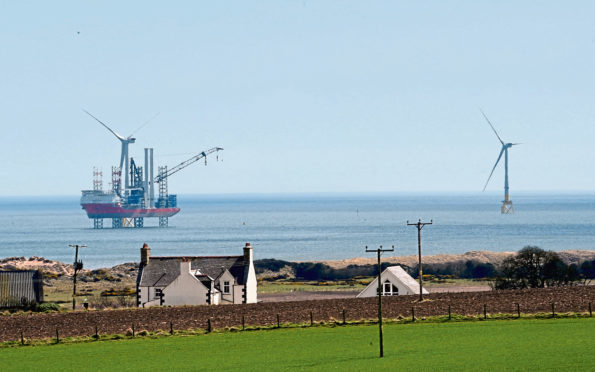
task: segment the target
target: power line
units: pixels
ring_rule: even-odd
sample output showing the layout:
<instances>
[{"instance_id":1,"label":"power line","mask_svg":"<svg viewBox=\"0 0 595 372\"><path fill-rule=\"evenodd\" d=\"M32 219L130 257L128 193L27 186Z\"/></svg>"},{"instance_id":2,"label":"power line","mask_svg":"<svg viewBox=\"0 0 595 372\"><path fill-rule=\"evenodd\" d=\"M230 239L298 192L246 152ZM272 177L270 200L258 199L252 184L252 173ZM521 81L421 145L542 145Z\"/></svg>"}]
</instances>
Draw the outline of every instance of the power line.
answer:
<instances>
[{"instance_id":1,"label":"power line","mask_svg":"<svg viewBox=\"0 0 595 372\"><path fill-rule=\"evenodd\" d=\"M71 247L75 248L75 256L74 267L73 286L73 290L72 309L75 310L76 300L76 283L77 275L78 271L82 269L83 265L82 260L78 260L78 254L79 248L86 248L86 245L74 244L69 244L69 247Z\"/></svg>"},{"instance_id":2,"label":"power line","mask_svg":"<svg viewBox=\"0 0 595 372\"><path fill-rule=\"evenodd\" d=\"M368 246L365 246L366 252L377 252L378 268L378 319L379 328L380 354L380 358L384 357L383 356L383 341L382 318L382 300L381 302L382 294L381 271L381 252L390 252L394 251L394 244L391 249L383 249L381 245L378 249L368 249Z\"/></svg>"},{"instance_id":3,"label":"power line","mask_svg":"<svg viewBox=\"0 0 595 372\"><path fill-rule=\"evenodd\" d=\"M423 227L427 225L431 225L434 221L432 219L429 223L427 222L422 222L420 218L417 223L409 223L409 221L407 221L407 225L410 226L416 226L418 231L418 245L419 267L419 299L420 303L423 299L422 292L423 291L422 286L423 278L422 267L421 244L421 231Z\"/></svg>"}]
</instances>

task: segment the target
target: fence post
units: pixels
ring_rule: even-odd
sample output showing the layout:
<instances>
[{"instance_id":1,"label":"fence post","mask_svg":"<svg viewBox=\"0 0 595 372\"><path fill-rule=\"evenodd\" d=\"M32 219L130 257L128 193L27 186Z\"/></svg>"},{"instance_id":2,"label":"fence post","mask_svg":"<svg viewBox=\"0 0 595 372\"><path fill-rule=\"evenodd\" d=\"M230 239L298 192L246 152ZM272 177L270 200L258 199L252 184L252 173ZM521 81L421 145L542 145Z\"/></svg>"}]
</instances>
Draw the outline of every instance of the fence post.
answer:
<instances>
[{"instance_id":1,"label":"fence post","mask_svg":"<svg viewBox=\"0 0 595 372\"><path fill-rule=\"evenodd\" d=\"M211 326L211 320L210 317L207 321L207 333L210 333L212 329Z\"/></svg>"},{"instance_id":2,"label":"fence post","mask_svg":"<svg viewBox=\"0 0 595 372\"><path fill-rule=\"evenodd\" d=\"M170 320L170 335L173 335L174 334L173 325L173 321Z\"/></svg>"},{"instance_id":3,"label":"fence post","mask_svg":"<svg viewBox=\"0 0 595 372\"><path fill-rule=\"evenodd\" d=\"M555 317L555 310L554 303L551 304L552 310L552 317Z\"/></svg>"},{"instance_id":4,"label":"fence post","mask_svg":"<svg viewBox=\"0 0 595 372\"><path fill-rule=\"evenodd\" d=\"M22 329L20 332L21 342L21 344L24 345L24 337Z\"/></svg>"},{"instance_id":5,"label":"fence post","mask_svg":"<svg viewBox=\"0 0 595 372\"><path fill-rule=\"evenodd\" d=\"M415 318L415 314L414 307L411 308L412 319L413 323L416 319Z\"/></svg>"},{"instance_id":6,"label":"fence post","mask_svg":"<svg viewBox=\"0 0 595 372\"><path fill-rule=\"evenodd\" d=\"M56 343L59 343L60 341L59 336L59 332L57 327L56 330Z\"/></svg>"},{"instance_id":7,"label":"fence post","mask_svg":"<svg viewBox=\"0 0 595 372\"><path fill-rule=\"evenodd\" d=\"M451 306L449 303L448 308L448 319L450 322L451 318Z\"/></svg>"},{"instance_id":8,"label":"fence post","mask_svg":"<svg viewBox=\"0 0 595 372\"><path fill-rule=\"evenodd\" d=\"M484 320L487 319L487 304L484 304Z\"/></svg>"},{"instance_id":9,"label":"fence post","mask_svg":"<svg viewBox=\"0 0 595 372\"><path fill-rule=\"evenodd\" d=\"M132 327L132 337L135 337L135 327L133 322Z\"/></svg>"},{"instance_id":10,"label":"fence post","mask_svg":"<svg viewBox=\"0 0 595 372\"><path fill-rule=\"evenodd\" d=\"M345 325L346 323L346 311L347 310L343 309L342 314L343 319L343 323L341 324Z\"/></svg>"},{"instance_id":11,"label":"fence post","mask_svg":"<svg viewBox=\"0 0 595 372\"><path fill-rule=\"evenodd\" d=\"M98 327L96 323L95 326L95 338L98 339Z\"/></svg>"},{"instance_id":12,"label":"fence post","mask_svg":"<svg viewBox=\"0 0 595 372\"><path fill-rule=\"evenodd\" d=\"M280 328L280 317L278 313L277 314L277 328Z\"/></svg>"},{"instance_id":13,"label":"fence post","mask_svg":"<svg viewBox=\"0 0 595 372\"><path fill-rule=\"evenodd\" d=\"M592 317L592 310L591 303L590 301L588 305L589 311L589 316Z\"/></svg>"},{"instance_id":14,"label":"fence post","mask_svg":"<svg viewBox=\"0 0 595 372\"><path fill-rule=\"evenodd\" d=\"M310 325L313 326L313 313L314 312L310 311Z\"/></svg>"},{"instance_id":15,"label":"fence post","mask_svg":"<svg viewBox=\"0 0 595 372\"><path fill-rule=\"evenodd\" d=\"M246 316L242 315L242 331L246 330L245 329L245 317Z\"/></svg>"},{"instance_id":16,"label":"fence post","mask_svg":"<svg viewBox=\"0 0 595 372\"><path fill-rule=\"evenodd\" d=\"M521 317L520 310L520 303L517 303L517 318L520 318Z\"/></svg>"}]
</instances>

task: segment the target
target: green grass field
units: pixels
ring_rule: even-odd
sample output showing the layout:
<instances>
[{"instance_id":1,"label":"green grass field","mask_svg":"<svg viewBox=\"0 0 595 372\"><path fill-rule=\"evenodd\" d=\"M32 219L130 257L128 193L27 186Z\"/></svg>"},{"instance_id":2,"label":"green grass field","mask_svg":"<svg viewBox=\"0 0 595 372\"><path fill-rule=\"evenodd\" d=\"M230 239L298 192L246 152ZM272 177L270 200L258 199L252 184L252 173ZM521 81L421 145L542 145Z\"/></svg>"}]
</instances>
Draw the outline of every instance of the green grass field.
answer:
<instances>
[{"instance_id":1,"label":"green grass field","mask_svg":"<svg viewBox=\"0 0 595 372\"><path fill-rule=\"evenodd\" d=\"M280 329L257 331L216 333L194 336L167 336L159 338L141 338L54 345L0 348L0 365L3 371L21 370L179 370L183 369L282 370L371 370L375 369L456 371L523 370L529 371L562 370L586 371L595 369L595 321L591 318L568 318L562 319L506 320L445 323L392 324L384 327L385 345L385 358L378 358L378 327L373 325Z\"/></svg>"}]
</instances>

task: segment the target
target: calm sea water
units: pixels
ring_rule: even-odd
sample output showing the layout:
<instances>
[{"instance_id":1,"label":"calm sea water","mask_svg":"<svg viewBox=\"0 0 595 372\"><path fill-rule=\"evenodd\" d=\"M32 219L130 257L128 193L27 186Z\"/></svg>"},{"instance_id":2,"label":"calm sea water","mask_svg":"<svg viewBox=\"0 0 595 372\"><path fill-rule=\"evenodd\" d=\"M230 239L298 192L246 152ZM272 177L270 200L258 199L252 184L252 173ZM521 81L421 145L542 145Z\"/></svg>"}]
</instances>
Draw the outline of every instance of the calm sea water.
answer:
<instances>
[{"instance_id":1,"label":"calm sea water","mask_svg":"<svg viewBox=\"0 0 595 372\"><path fill-rule=\"evenodd\" d=\"M78 197L40 198L0 198L0 257L25 256L41 256L66 262L73 261L74 252L67 244L82 243L88 246L79 253L87 268L97 268L139 260L139 250L143 243L148 243L154 255L240 255L245 242L252 242L255 258L275 258L289 260L321 260L373 256L364 252L365 247L396 246L395 255L417 254L417 230L405 223L433 219L434 224L422 230L422 254L459 253L475 250L502 251L517 250L528 244L551 250L578 249L595 250L595 194L545 195L519 194L514 197L515 215L499 214L501 195L494 194L407 195L403 194L337 195L320 195L179 196L180 213L170 219L170 228L158 228L156 219L146 220L144 229L113 229L93 230L91 221L80 207ZM111 227L111 220L105 219L104 226Z\"/></svg>"}]
</instances>

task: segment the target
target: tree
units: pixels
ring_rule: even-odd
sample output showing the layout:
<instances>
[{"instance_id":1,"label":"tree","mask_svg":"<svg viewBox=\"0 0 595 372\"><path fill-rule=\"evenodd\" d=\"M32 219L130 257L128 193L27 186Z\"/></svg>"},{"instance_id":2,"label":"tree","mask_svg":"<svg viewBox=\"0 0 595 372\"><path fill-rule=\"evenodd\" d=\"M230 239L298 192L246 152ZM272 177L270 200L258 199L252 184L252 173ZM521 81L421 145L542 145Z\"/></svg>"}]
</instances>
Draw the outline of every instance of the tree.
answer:
<instances>
[{"instance_id":1,"label":"tree","mask_svg":"<svg viewBox=\"0 0 595 372\"><path fill-rule=\"evenodd\" d=\"M507 258L503 262L501 271L502 275L496 279L495 286L496 289L512 289L535 288L542 288L546 286L555 286L567 284L569 283L568 267L555 252L547 251L535 246L526 246L515 255Z\"/></svg>"}]
</instances>

